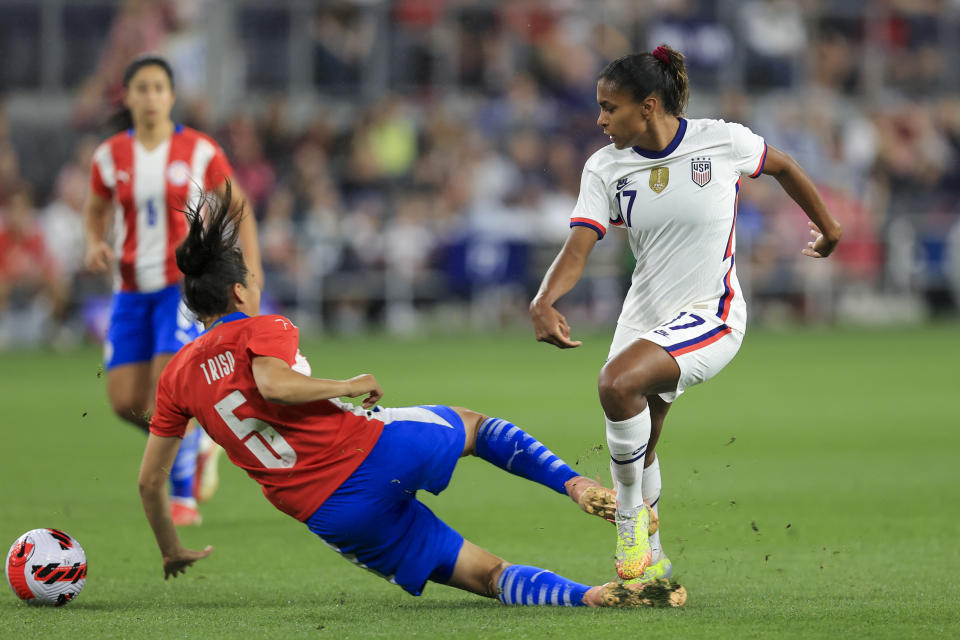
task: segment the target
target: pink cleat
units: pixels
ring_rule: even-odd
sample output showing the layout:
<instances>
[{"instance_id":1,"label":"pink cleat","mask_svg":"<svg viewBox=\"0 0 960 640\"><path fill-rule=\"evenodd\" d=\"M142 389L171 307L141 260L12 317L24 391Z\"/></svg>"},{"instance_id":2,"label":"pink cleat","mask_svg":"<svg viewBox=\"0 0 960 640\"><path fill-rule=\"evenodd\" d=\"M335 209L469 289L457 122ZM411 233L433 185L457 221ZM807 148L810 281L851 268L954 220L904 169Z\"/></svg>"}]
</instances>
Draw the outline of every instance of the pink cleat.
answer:
<instances>
[{"instance_id":1,"label":"pink cleat","mask_svg":"<svg viewBox=\"0 0 960 640\"><path fill-rule=\"evenodd\" d=\"M170 496L170 502L171 514L173 521L176 526L196 526L202 524L202 517L197 508L195 500L179 498Z\"/></svg>"},{"instance_id":2,"label":"pink cleat","mask_svg":"<svg viewBox=\"0 0 960 640\"><path fill-rule=\"evenodd\" d=\"M212 498L219 486L218 459L223 450L204 432L201 437L197 459L193 491L196 501L200 503L206 502Z\"/></svg>"}]
</instances>

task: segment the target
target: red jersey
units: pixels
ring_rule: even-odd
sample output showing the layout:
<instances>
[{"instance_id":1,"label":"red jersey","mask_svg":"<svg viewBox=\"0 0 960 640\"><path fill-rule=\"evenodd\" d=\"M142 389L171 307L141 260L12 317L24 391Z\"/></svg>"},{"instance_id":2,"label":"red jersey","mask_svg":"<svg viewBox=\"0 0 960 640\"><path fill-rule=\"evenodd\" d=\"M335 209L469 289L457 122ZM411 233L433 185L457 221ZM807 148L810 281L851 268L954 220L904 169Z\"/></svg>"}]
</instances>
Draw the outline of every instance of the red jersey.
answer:
<instances>
[{"instance_id":1,"label":"red jersey","mask_svg":"<svg viewBox=\"0 0 960 640\"><path fill-rule=\"evenodd\" d=\"M327 400L295 405L282 405L266 401L257 390L251 367L252 358L259 356L277 357L294 366L298 353L299 330L286 318L278 315L250 317L238 312L227 316L199 337L181 348L163 370L158 385L155 413L150 424L150 433L165 437L183 437L189 418L195 417L214 441L221 445L231 460L261 485L265 496L280 510L302 521L308 519L366 458L383 430L383 423L375 418L376 414L338 401Z\"/></svg>"},{"instance_id":2,"label":"red jersey","mask_svg":"<svg viewBox=\"0 0 960 640\"><path fill-rule=\"evenodd\" d=\"M175 250L187 234L187 224L182 210L198 199L201 189L208 191L218 188L233 172L222 150L211 138L197 131L177 124L171 138L149 152L135 139L132 129L116 134L101 144L94 153L91 171L91 189L102 198L114 200L117 206L115 222L115 248L119 265L117 288L123 291L155 291L178 282L180 275L175 258Z\"/></svg>"}]
</instances>

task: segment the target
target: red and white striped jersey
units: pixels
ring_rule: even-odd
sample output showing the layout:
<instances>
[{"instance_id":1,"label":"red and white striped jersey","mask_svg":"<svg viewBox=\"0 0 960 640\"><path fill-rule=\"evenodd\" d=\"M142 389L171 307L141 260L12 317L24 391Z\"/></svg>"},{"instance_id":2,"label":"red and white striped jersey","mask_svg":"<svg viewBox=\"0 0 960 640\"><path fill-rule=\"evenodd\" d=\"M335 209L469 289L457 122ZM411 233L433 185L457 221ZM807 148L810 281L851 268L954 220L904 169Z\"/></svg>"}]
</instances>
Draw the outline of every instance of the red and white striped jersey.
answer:
<instances>
[{"instance_id":1,"label":"red and white striped jersey","mask_svg":"<svg viewBox=\"0 0 960 640\"><path fill-rule=\"evenodd\" d=\"M135 139L132 129L118 133L101 144L94 153L91 171L91 189L104 199L112 199L116 205L114 245L119 260L115 288L124 291L152 292L178 282L180 277L175 258L175 250L186 236L187 224L183 210L198 198L201 190L209 191L217 188L233 173L223 151L209 136L178 124L170 138L149 152Z\"/></svg>"}]
</instances>

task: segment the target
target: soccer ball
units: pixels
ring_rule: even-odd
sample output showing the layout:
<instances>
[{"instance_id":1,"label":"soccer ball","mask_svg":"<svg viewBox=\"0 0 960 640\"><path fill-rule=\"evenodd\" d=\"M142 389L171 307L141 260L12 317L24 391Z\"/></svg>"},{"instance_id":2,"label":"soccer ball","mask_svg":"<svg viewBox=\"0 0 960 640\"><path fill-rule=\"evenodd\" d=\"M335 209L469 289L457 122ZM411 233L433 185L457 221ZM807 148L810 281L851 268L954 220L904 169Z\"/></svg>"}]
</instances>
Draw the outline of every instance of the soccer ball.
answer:
<instances>
[{"instance_id":1,"label":"soccer ball","mask_svg":"<svg viewBox=\"0 0 960 640\"><path fill-rule=\"evenodd\" d=\"M86 555L79 543L69 535L57 529L35 529L25 533L14 542L7 555L5 570L8 583L19 598L33 605L43 605L62 606L76 598L85 584L87 573Z\"/></svg>"}]
</instances>

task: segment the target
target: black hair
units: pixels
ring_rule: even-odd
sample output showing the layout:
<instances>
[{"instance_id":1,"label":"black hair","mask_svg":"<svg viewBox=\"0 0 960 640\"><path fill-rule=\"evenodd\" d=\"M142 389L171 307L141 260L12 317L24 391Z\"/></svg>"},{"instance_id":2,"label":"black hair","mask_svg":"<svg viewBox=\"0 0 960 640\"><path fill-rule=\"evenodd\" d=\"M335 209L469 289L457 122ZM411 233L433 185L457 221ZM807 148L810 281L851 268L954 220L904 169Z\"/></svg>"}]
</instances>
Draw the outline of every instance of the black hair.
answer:
<instances>
[{"instance_id":1,"label":"black hair","mask_svg":"<svg viewBox=\"0 0 960 640\"><path fill-rule=\"evenodd\" d=\"M143 54L133 59L125 68L122 78L122 85L126 91L129 87L130 82L139 70L148 66L158 66L167 74L172 90L175 86L172 67L166 59L156 54ZM133 124L132 114L127 107L121 106L120 110L110 116L103 129L113 132L117 132L132 128Z\"/></svg>"},{"instance_id":2,"label":"black hair","mask_svg":"<svg viewBox=\"0 0 960 640\"><path fill-rule=\"evenodd\" d=\"M612 83L617 89L629 92L636 102L641 102L652 93L656 93L660 98L667 113L676 116L683 115L689 96L689 86L684 55L666 45L660 45L651 53L646 52L626 55L611 62L599 73L598 80L606 80Z\"/></svg>"},{"instance_id":3,"label":"black hair","mask_svg":"<svg viewBox=\"0 0 960 640\"><path fill-rule=\"evenodd\" d=\"M248 271L241 251L237 244L242 209L231 209L232 186L228 179L222 199L213 194L203 192L196 203L187 207L185 211L189 227L187 236L176 251L177 266L184 275L183 291L186 304L202 321L227 314L235 309L231 294L233 285L237 283L246 285Z\"/></svg>"},{"instance_id":4,"label":"black hair","mask_svg":"<svg viewBox=\"0 0 960 640\"><path fill-rule=\"evenodd\" d=\"M166 59L156 54L144 54L135 58L128 64L123 73L122 84L125 89L129 87L129 84L135 74L141 69L147 66L159 66L164 70L168 77L172 89L174 86L174 76L172 68Z\"/></svg>"}]
</instances>

